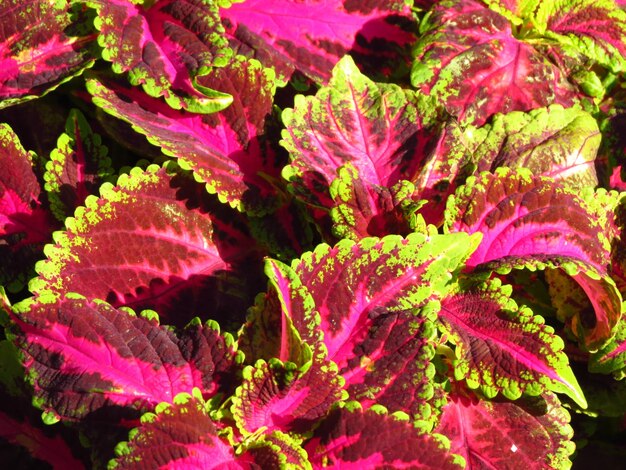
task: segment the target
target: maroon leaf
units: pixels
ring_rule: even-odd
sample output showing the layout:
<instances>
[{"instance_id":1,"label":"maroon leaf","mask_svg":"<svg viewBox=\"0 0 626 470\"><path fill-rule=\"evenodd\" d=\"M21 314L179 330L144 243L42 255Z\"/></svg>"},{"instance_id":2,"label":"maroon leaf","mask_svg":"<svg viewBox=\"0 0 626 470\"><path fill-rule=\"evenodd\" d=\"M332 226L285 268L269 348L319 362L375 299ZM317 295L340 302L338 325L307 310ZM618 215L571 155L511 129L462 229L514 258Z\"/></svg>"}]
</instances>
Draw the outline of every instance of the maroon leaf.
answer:
<instances>
[{"instance_id":1,"label":"maroon leaf","mask_svg":"<svg viewBox=\"0 0 626 470\"><path fill-rule=\"evenodd\" d=\"M481 126L495 113L505 113L516 110L525 111L555 103L570 107L576 96L575 90L565 79L561 70L530 45L519 40L513 35L509 21L503 16L476 0L448 0L437 3L428 19L430 30L419 39L412 73L412 84L441 102L446 111L463 121Z\"/></svg>"},{"instance_id":2,"label":"maroon leaf","mask_svg":"<svg viewBox=\"0 0 626 470\"><path fill-rule=\"evenodd\" d=\"M95 40L95 35L83 30L90 20L79 8L74 8L70 15L69 1L50 2L43 0L24 1L20 0L4 0L0 6L0 23L4 26L0 31L0 108L38 97L63 83L93 64L94 60L89 51L91 45ZM78 15L73 20L71 15Z\"/></svg>"},{"instance_id":3,"label":"maroon leaf","mask_svg":"<svg viewBox=\"0 0 626 470\"><path fill-rule=\"evenodd\" d=\"M193 324L176 336L171 330L160 326L152 313L137 317L132 312L116 309L101 301L90 301L74 294L59 299L49 295L41 296L39 300L30 299L14 306L13 342L22 350L23 362L33 387L37 405L56 418L75 420L113 408L125 408L128 412L150 409L160 402L170 402L178 392L190 392L195 387L199 387L206 398L212 396L229 384L220 382L236 369L236 355L231 335L221 336L213 322L203 326ZM114 413L107 418L113 420Z\"/></svg>"},{"instance_id":4,"label":"maroon leaf","mask_svg":"<svg viewBox=\"0 0 626 470\"><path fill-rule=\"evenodd\" d=\"M119 178L117 186L105 185L101 187L101 198L89 197L84 208L78 210L75 217L67 220L67 231L55 234L56 244L46 247L48 259L37 266L40 277L30 285L33 294L51 290L55 292L77 292L90 298L104 299L116 306L129 305L136 309L152 308L158 311L167 322L182 325L194 317L210 315L226 327L239 321L261 285L256 286L255 270L260 271L254 242L249 238L244 222L237 213L213 201L200 186L171 165L161 168L154 166L143 172L138 168ZM248 273L244 278L239 272L243 269Z\"/></svg>"},{"instance_id":5,"label":"maroon leaf","mask_svg":"<svg viewBox=\"0 0 626 470\"><path fill-rule=\"evenodd\" d=\"M411 29L412 18L409 6L403 0L388 0L373 2L330 0L312 0L305 2L294 0L249 0L241 3L235 3L220 12L226 31L238 41L251 48L265 65L274 67L282 77L288 79L295 68L318 82L328 81L334 64L349 52L355 53L366 67L379 72L415 41Z\"/></svg>"},{"instance_id":6,"label":"maroon leaf","mask_svg":"<svg viewBox=\"0 0 626 470\"><path fill-rule=\"evenodd\" d=\"M267 429L269 433L276 430L294 433L307 433L317 421L324 417L333 405L344 398L342 390L343 381L338 374L336 365L326 359L322 351L316 351L313 358L300 367L293 363L283 363L277 360L257 361L254 367L249 366L244 369L243 382L236 392L231 409L240 431L245 434L253 433L261 429Z\"/></svg>"},{"instance_id":7,"label":"maroon leaf","mask_svg":"<svg viewBox=\"0 0 626 470\"><path fill-rule=\"evenodd\" d=\"M161 147L164 153L177 159L180 165L193 171L197 180L204 183L209 193L216 193L221 200L239 209L262 213L272 208L271 198L276 195L271 181L280 177L273 151L263 138L265 119L271 113L274 88L273 72L260 66L259 62L237 57L225 68L217 69L209 76L203 77L202 84L218 87L232 93L234 102L226 110L208 115L195 114L171 109L159 100L149 97L137 90L121 86L111 81L88 80L87 87L94 97L94 102L109 113L129 123L139 132L145 134L150 142Z\"/></svg>"},{"instance_id":8,"label":"maroon leaf","mask_svg":"<svg viewBox=\"0 0 626 470\"><path fill-rule=\"evenodd\" d=\"M530 469L559 468L569 468L570 464L569 457L574 449L574 444L570 441L573 432L569 424L570 416L553 394L548 394L532 399L519 400L515 402L476 400L455 393L450 395L450 401L444 408L440 423L435 431L447 436L451 442L451 451L464 457L469 468L525 468Z\"/></svg>"},{"instance_id":9,"label":"maroon leaf","mask_svg":"<svg viewBox=\"0 0 626 470\"><path fill-rule=\"evenodd\" d=\"M354 470L361 469L406 468L429 469L450 469L463 468L462 459L448 451L448 441L437 435L421 434L410 424L399 416L387 415L381 407L364 411L354 402L344 407L335 409L315 432L314 436L305 443L304 447L314 468L347 469Z\"/></svg>"},{"instance_id":10,"label":"maroon leaf","mask_svg":"<svg viewBox=\"0 0 626 470\"><path fill-rule=\"evenodd\" d=\"M230 105L231 97L224 93L213 90L199 84L196 80L210 71L213 66L222 66L226 64L230 53L215 3L201 0L162 0L141 5L129 0L86 0L87 5L95 7L98 13L94 24L100 31L98 38L103 58L112 62L112 69L118 73L128 72L129 81L134 85L142 85L144 91L154 97L164 97L166 102L175 109L183 108L200 113L214 112Z\"/></svg>"}]
</instances>

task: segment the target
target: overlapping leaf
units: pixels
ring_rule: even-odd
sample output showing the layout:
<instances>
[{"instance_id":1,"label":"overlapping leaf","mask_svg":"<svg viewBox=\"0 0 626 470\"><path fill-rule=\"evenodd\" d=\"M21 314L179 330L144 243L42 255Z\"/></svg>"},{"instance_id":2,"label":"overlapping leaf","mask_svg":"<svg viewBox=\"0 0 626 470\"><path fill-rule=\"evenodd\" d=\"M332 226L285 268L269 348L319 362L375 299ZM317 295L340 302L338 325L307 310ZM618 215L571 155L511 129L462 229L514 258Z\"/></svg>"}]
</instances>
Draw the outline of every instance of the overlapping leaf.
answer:
<instances>
[{"instance_id":1,"label":"overlapping leaf","mask_svg":"<svg viewBox=\"0 0 626 470\"><path fill-rule=\"evenodd\" d=\"M413 85L440 101L445 110L465 122L481 126L495 113L506 113L517 110L524 111L554 103L570 106L577 94L560 69L530 45L519 40L514 36L508 19L475 0L445 0L433 7L424 28L429 29L418 41L411 77Z\"/></svg>"},{"instance_id":2,"label":"overlapping leaf","mask_svg":"<svg viewBox=\"0 0 626 470\"><path fill-rule=\"evenodd\" d=\"M161 0L157 2L134 2L130 0L84 0L87 4L97 10L95 25L99 29L98 42L102 48L102 57L111 62L113 70L118 73L128 73L129 81L134 85L141 85L144 91L154 97L163 97L170 106L176 109L182 108L199 113L215 112L228 106L233 98L222 90L217 91L199 84L198 79L206 74L215 66L223 66L228 62L230 53L216 4L205 0Z\"/></svg>"},{"instance_id":3,"label":"overlapping leaf","mask_svg":"<svg viewBox=\"0 0 626 470\"><path fill-rule=\"evenodd\" d=\"M445 294L452 273L473 249L475 241L464 234L451 238L434 234L413 233L405 239L397 236L364 239L357 244L345 239L334 247L321 245L314 252L306 254L290 268L277 262L271 262L266 271L276 289L283 309L277 313L287 317L304 341L310 344L323 343L331 360L337 364L349 395L366 406L378 403L392 410L406 412L414 420L428 420L432 411L429 403L434 394L433 376L435 371L431 361L434 355L434 319L439 299ZM283 325L283 340L288 339Z\"/></svg>"},{"instance_id":4,"label":"overlapping leaf","mask_svg":"<svg viewBox=\"0 0 626 470\"><path fill-rule=\"evenodd\" d=\"M31 292L78 292L90 298L104 299L117 306L129 305L136 309L149 308L157 310L168 323L182 325L195 316L216 318L225 327L240 320L257 291L254 275L258 261L254 243L250 240L244 223L237 213L217 203L187 175L182 174L171 165L160 168L155 165L143 171L136 167L129 175L121 176L116 186L105 184L100 188L101 198L87 197L86 207L78 208L74 218L67 218L66 231L54 233L55 244L46 246L45 253L49 258L36 266L40 276L30 284ZM239 275L241 269L246 271L246 278Z\"/></svg>"},{"instance_id":5,"label":"overlapping leaf","mask_svg":"<svg viewBox=\"0 0 626 470\"><path fill-rule=\"evenodd\" d=\"M273 71L264 68L256 61L237 56L227 67L214 70L211 75L203 78L203 82L209 86L213 84L233 94L233 104L222 112L205 115L176 111L158 100L145 95L138 90L123 87L110 81L89 80L87 85L96 103L109 113L131 124L135 130L146 135L150 142L161 147L164 153L177 159L181 165L193 171L197 180L203 182L210 193L216 193L221 200L239 209L263 213L274 204L268 199L276 194L270 180L280 177L273 151L262 138L266 116L271 113L274 88Z\"/></svg>"},{"instance_id":6,"label":"overlapping leaf","mask_svg":"<svg viewBox=\"0 0 626 470\"><path fill-rule=\"evenodd\" d=\"M372 469L395 468L423 468L452 469L463 468L463 460L449 451L449 442L440 435L421 434L401 415L389 415L379 407L365 411L356 403L352 403L347 406L335 409L315 432L314 436L303 445L314 468L349 469L365 468Z\"/></svg>"},{"instance_id":7,"label":"overlapping leaf","mask_svg":"<svg viewBox=\"0 0 626 470\"><path fill-rule=\"evenodd\" d=\"M588 349L596 348L611 337L613 329L621 315L621 297L607 271L610 260L609 240L614 234L614 218L610 209L602 214L593 201L589 203L578 194L547 178L533 177L528 170L513 171L500 167L494 174L486 173L469 179L448 202L446 228L451 231L478 232L483 234L482 242L467 262L468 267L496 270L502 273L526 267L533 269L561 268L577 282L589 297L595 311L595 318L590 324L580 320L581 311L571 317L571 329Z\"/></svg>"},{"instance_id":8,"label":"overlapping leaf","mask_svg":"<svg viewBox=\"0 0 626 470\"><path fill-rule=\"evenodd\" d=\"M456 293L443 299L439 316L452 341L456 344L456 359L454 369L456 380L465 378L470 388L479 388L487 397L501 393L509 399L517 399L523 394L538 395L547 389L566 393L584 408L586 404L585 398L569 365L567 357L563 351L564 344L561 338L555 334L553 328L545 325L543 318L536 316L527 308L519 308L510 297L512 288L493 282Z\"/></svg>"},{"instance_id":9,"label":"overlapping leaf","mask_svg":"<svg viewBox=\"0 0 626 470\"><path fill-rule=\"evenodd\" d=\"M555 395L548 393L540 397L513 402L497 400L482 400L470 399L458 394L452 394L450 402L445 406L440 423L435 431L449 437L451 451L465 458L468 468L525 468L530 469L559 468L570 468L569 456L574 452L574 443L570 441L573 431L569 425L570 417L568 413L560 404Z\"/></svg>"},{"instance_id":10,"label":"overlapping leaf","mask_svg":"<svg viewBox=\"0 0 626 470\"><path fill-rule=\"evenodd\" d=\"M294 70L299 70L316 81L325 82L330 78L332 68L338 60L349 53L358 56L364 67L376 72L382 72L396 62L399 55L406 55L407 49L414 41L411 12L407 2L400 0L387 0L379 2L368 2L333 0L312 0L305 2L294 0L248 0L244 2L237 2L219 12L229 35L250 48L265 65L274 67L281 76L288 79Z\"/></svg>"},{"instance_id":11,"label":"overlapping leaf","mask_svg":"<svg viewBox=\"0 0 626 470\"><path fill-rule=\"evenodd\" d=\"M113 173L107 148L102 144L100 135L93 133L87 121L80 111L75 109L70 112L66 125L66 132L59 137L56 148L51 154L50 161L46 163L45 186L52 211L58 219L62 221L67 217L72 215L77 207L82 205L89 194L97 194L97 188Z\"/></svg>"},{"instance_id":12,"label":"overlapping leaf","mask_svg":"<svg viewBox=\"0 0 626 470\"><path fill-rule=\"evenodd\" d=\"M302 366L292 363L285 363L275 360L268 362L260 360L253 366L247 366L243 373L243 382L234 396L231 411L241 432L245 434L252 433L264 428L268 432L279 431L295 433L305 433L313 428L314 424L326 415L333 405L344 398L342 390L343 380L338 374L336 365L326 359L321 351L317 351L313 358Z\"/></svg>"},{"instance_id":13,"label":"overlapping leaf","mask_svg":"<svg viewBox=\"0 0 626 470\"><path fill-rule=\"evenodd\" d=\"M21 0L5 0L0 6L0 23L4 26L0 31L0 108L38 97L77 75L93 64L94 59L90 53L90 47L95 41L95 35L91 34L85 26L91 20L86 15L75 9L70 13L69 0L53 2L38 0L25 2Z\"/></svg>"},{"instance_id":14,"label":"overlapping leaf","mask_svg":"<svg viewBox=\"0 0 626 470\"><path fill-rule=\"evenodd\" d=\"M42 206L42 191L34 167L34 153L25 151L16 135L8 125L0 123L0 256L2 260L0 264L0 283L16 291L24 286L26 277L32 270L35 260L40 257L43 244L48 241L55 224L48 212Z\"/></svg>"},{"instance_id":15,"label":"overlapping leaf","mask_svg":"<svg viewBox=\"0 0 626 470\"><path fill-rule=\"evenodd\" d=\"M204 325L192 324L176 335L169 329L160 326L154 315L137 316L132 312L116 309L101 301L90 301L75 294L59 298L49 295L41 296L39 300L27 300L14 306L16 318L12 333L13 340L22 352L23 362L33 386L37 405L55 417L67 419L81 419L91 414L122 407L132 416L133 411L150 409L161 402L171 402L177 393L190 391L198 386L207 398L230 386L227 379L236 370L238 361L232 338L228 334L221 336L214 323Z\"/></svg>"}]
</instances>

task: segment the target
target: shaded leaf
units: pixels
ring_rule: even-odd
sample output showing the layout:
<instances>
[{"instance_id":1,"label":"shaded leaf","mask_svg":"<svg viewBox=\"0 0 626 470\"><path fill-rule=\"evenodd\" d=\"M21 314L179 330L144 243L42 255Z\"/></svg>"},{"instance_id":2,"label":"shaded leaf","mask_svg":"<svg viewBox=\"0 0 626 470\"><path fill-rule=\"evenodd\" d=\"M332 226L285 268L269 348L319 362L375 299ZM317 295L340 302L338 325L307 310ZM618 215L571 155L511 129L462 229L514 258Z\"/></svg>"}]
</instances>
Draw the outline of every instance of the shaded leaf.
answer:
<instances>
[{"instance_id":1,"label":"shaded leaf","mask_svg":"<svg viewBox=\"0 0 626 470\"><path fill-rule=\"evenodd\" d=\"M407 3L401 0L390 0L371 2L332 0L312 0L305 2L294 0L246 0L220 10L220 15L229 35L252 50L258 59L266 65L274 67L282 79L288 79L294 70L298 70L318 82L327 81L336 62L350 52L360 58L359 62L369 69L389 74L399 56L407 54L407 50L414 40L411 11Z\"/></svg>"},{"instance_id":2,"label":"shaded leaf","mask_svg":"<svg viewBox=\"0 0 626 470\"><path fill-rule=\"evenodd\" d=\"M82 113L76 109L72 109L66 123L65 133L59 137L56 149L50 154L50 161L46 162L45 185L52 211L60 221L73 214L75 209L83 204L88 195L97 193L97 188L113 174L107 147L102 144L100 135L94 133Z\"/></svg>"},{"instance_id":3,"label":"shaded leaf","mask_svg":"<svg viewBox=\"0 0 626 470\"><path fill-rule=\"evenodd\" d=\"M314 468L349 469L366 468L370 469L395 468L448 469L463 468L463 461L449 451L449 442L440 435L421 434L400 415L388 415L380 406L375 410L364 411L354 402L344 407L336 408L315 432L314 436L303 445Z\"/></svg>"}]
</instances>

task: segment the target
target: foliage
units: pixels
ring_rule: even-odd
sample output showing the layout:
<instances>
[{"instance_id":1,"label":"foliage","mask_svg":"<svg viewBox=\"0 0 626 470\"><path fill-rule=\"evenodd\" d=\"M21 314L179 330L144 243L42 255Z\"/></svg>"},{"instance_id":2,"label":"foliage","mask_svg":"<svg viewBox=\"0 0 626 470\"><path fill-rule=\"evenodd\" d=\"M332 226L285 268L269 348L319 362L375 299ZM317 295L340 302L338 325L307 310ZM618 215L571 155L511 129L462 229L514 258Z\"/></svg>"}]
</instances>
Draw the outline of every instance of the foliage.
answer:
<instances>
[{"instance_id":1,"label":"foliage","mask_svg":"<svg viewBox=\"0 0 626 470\"><path fill-rule=\"evenodd\" d=\"M0 4L0 61L0 374L2 462L20 468L45 465L55 468L432 468L583 468L602 455L620 462L626 455L619 442L626 438L626 322L623 318L626 272L625 219L626 14L614 0L441 0L239 0L6 0Z\"/></svg>"}]
</instances>

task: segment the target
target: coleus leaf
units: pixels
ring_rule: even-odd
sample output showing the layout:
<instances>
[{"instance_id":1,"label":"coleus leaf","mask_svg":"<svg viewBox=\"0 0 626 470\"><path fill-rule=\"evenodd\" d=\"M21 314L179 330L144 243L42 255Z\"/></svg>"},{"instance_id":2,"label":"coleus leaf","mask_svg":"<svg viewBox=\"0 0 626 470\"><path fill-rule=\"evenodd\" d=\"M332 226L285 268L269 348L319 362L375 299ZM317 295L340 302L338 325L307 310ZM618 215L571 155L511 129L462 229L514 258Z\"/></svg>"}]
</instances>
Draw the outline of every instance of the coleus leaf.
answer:
<instances>
[{"instance_id":1,"label":"coleus leaf","mask_svg":"<svg viewBox=\"0 0 626 470\"><path fill-rule=\"evenodd\" d=\"M296 441L286 434L277 432L256 436L251 441L236 445L232 433L232 429L212 420L208 403L204 401L198 389L194 389L191 394L187 393L178 394L171 403L160 403L153 412L144 414L141 418L141 425L129 432L129 441L119 443L115 450L117 457L109 462L109 469L169 468L174 469L217 469L282 468L289 463L297 468L310 469L305 453Z\"/></svg>"},{"instance_id":2,"label":"coleus leaf","mask_svg":"<svg viewBox=\"0 0 626 470\"><path fill-rule=\"evenodd\" d=\"M534 16L534 26L550 40L557 42L562 50L566 53L582 54L585 58L605 67L614 72L621 72L626 66L626 12L619 8L613 0L576 0L559 0L548 3L541 3Z\"/></svg>"},{"instance_id":3,"label":"coleus leaf","mask_svg":"<svg viewBox=\"0 0 626 470\"><path fill-rule=\"evenodd\" d=\"M50 160L46 163L45 186L52 211L58 219L62 221L67 217L72 215L77 207L82 205L88 195L96 193L100 184L107 180L113 173L107 147L102 144L100 136L92 132L91 128L82 113L76 109L72 109L68 117L65 132L59 137L56 149L50 154Z\"/></svg>"},{"instance_id":4,"label":"coleus leaf","mask_svg":"<svg viewBox=\"0 0 626 470\"><path fill-rule=\"evenodd\" d=\"M466 263L468 267L480 270L494 270L504 275L512 269L542 269L549 267L562 269L583 288L593 305L596 317L592 323L581 321L580 312L571 317L571 329L588 349L596 348L611 337L613 329L621 316L621 297L607 271L610 261L610 243L615 225L612 212L602 214L595 207L592 194L589 202L580 195L549 178L535 177L526 169L513 170L504 167L496 169L495 174L485 173L471 178L447 202L446 229L452 232L483 233L483 238L480 245Z\"/></svg>"},{"instance_id":5,"label":"coleus leaf","mask_svg":"<svg viewBox=\"0 0 626 470\"><path fill-rule=\"evenodd\" d=\"M328 188L337 175L338 169L349 163L358 171L359 177L368 187L391 187L403 179L412 181L420 171L420 164L435 141L435 136L428 123L428 111L425 118L419 112L428 109L427 104L414 93L392 84L377 84L359 72L353 60L348 56L339 61L327 86L323 87L313 96L296 96L294 109L287 109L283 112L284 130L282 144L290 152L291 164L283 170L283 175L290 183L294 192L311 205L323 207L333 207Z\"/></svg>"},{"instance_id":6,"label":"coleus leaf","mask_svg":"<svg viewBox=\"0 0 626 470\"><path fill-rule=\"evenodd\" d=\"M228 389L230 376L238 367L239 360L231 335L221 335L214 321L203 325L192 323L176 335L170 329L160 326L155 314L149 311L138 317L132 311L115 309L103 301L90 301L76 294L69 294L61 299L50 294L27 300L13 306L15 314L11 334L12 339L21 351L24 365L34 390L35 403L54 419L78 420L107 409L120 408L129 413L150 409L161 402L170 402L178 392L191 392L194 387L199 387L206 398Z\"/></svg>"},{"instance_id":7,"label":"coleus leaf","mask_svg":"<svg viewBox=\"0 0 626 470\"><path fill-rule=\"evenodd\" d=\"M66 441L59 435L49 436L36 426L27 420L18 420L0 411L0 438L14 445L19 445L25 447L32 456L40 461L38 464L46 463L54 470L83 470L85 467L72 453Z\"/></svg>"},{"instance_id":8,"label":"coleus leaf","mask_svg":"<svg viewBox=\"0 0 626 470\"><path fill-rule=\"evenodd\" d=\"M464 122L480 126L496 113L505 113L517 110L525 111L555 103L570 106L576 98L576 91L569 83L560 69L530 45L519 40L514 36L508 19L475 0L447 0L435 4L428 17L428 30L418 41L411 77L414 86L438 100L446 111Z\"/></svg>"},{"instance_id":9,"label":"coleus leaf","mask_svg":"<svg viewBox=\"0 0 626 470\"><path fill-rule=\"evenodd\" d=\"M247 366L243 372L243 381L233 397L231 410L240 431L245 435L262 430L266 432L278 431L303 434L309 431L317 421L324 417L334 404L346 398L345 393L342 389L343 379L338 375L337 366L325 358L324 350L318 349L307 363L301 366L290 362L284 363L276 359L267 362L260 360L253 366Z\"/></svg>"},{"instance_id":10,"label":"coleus leaf","mask_svg":"<svg viewBox=\"0 0 626 470\"><path fill-rule=\"evenodd\" d=\"M626 374L626 321L619 322L615 336L603 347L590 355L588 367L590 372L597 373L611 373L618 379L622 379Z\"/></svg>"},{"instance_id":11,"label":"coleus leaf","mask_svg":"<svg viewBox=\"0 0 626 470\"><path fill-rule=\"evenodd\" d=\"M523 394L538 395L547 389L566 393L582 407L586 408L586 400L569 365L567 357L563 351L564 341L555 334L552 327L544 325L543 317L536 316L527 308L519 308L510 297L512 290L510 286L503 286L497 279L487 283L457 292L443 299L439 315L444 331L456 346L456 358L454 362L454 373L457 380L465 379L470 388L479 388L488 398L500 393L510 399L516 400Z\"/></svg>"},{"instance_id":12,"label":"coleus leaf","mask_svg":"<svg viewBox=\"0 0 626 470\"><path fill-rule=\"evenodd\" d=\"M429 402L434 396L433 378L435 371L431 361L434 355L433 339L436 330L433 324L438 305L437 300L446 293L450 276L473 248L475 241L464 235L459 239L433 234L412 233L406 239L396 236L363 239L358 244L344 239L334 247L322 245L293 263L291 268L276 261L269 262L266 270L283 306L281 314L289 319L304 341L310 344L323 344L345 380L345 387L351 397L368 406L378 403L394 411L404 411L415 421L428 420L432 413Z\"/></svg>"},{"instance_id":13,"label":"coleus leaf","mask_svg":"<svg viewBox=\"0 0 626 470\"><path fill-rule=\"evenodd\" d=\"M293 0L246 0L220 10L220 15L229 35L252 49L265 65L274 67L282 79L288 79L294 70L298 70L318 82L326 82L330 77L332 68L339 59L349 53L358 56L364 67L378 72L404 52L414 42L411 25L413 21L408 3L402 0L387 0L379 2L366 2L331 0L315 0L304 2Z\"/></svg>"},{"instance_id":14,"label":"coleus leaf","mask_svg":"<svg viewBox=\"0 0 626 470\"><path fill-rule=\"evenodd\" d=\"M360 468L377 469L389 468L448 469L464 468L463 460L449 451L449 441L441 435L419 433L406 419L401 413L389 415L383 407L378 407L364 411L357 402L352 402L343 407L338 407L325 419L312 438L303 445L314 468L348 469L355 470Z\"/></svg>"},{"instance_id":15,"label":"coleus leaf","mask_svg":"<svg viewBox=\"0 0 626 470\"><path fill-rule=\"evenodd\" d=\"M515 111L508 114L498 114L494 116L487 135L478 147L473 155L478 171L492 171L501 166L530 169L535 176L549 176L574 189L596 186L598 182L594 165L601 140L601 136L596 120L588 113L577 107L565 108L559 105L552 105L546 108L535 109L526 113Z\"/></svg>"},{"instance_id":16,"label":"coleus leaf","mask_svg":"<svg viewBox=\"0 0 626 470\"><path fill-rule=\"evenodd\" d=\"M79 9L70 9L68 0L53 2L38 0L27 2L20 0L5 0L0 6L0 22L4 26L0 32L0 109L5 107L38 97L55 88L77 75L95 62L90 49L96 37L82 26L90 21Z\"/></svg>"},{"instance_id":17,"label":"coleus leaf","mask_svg":"<svg viewBox=\"0 0 626 470\"><path fill-rule=\"evenodd\" d=\"M250 240L244 223L237 213L212 200L199 185L169 162L162 169L154 165L144 171L138 168L119 178L116 186L106 183L100 187L101 197L88 196L85 207L78 208L74 217L66 220L66 231L54 233L55 244L46 246L45 252L48 258L36 266L40 276L30 283L31 292L39 294L48 290L59 293L77 292L90 298L104 299L116 306L129 305L136 309L147 308L158 310L168 323L182 325L195 316L223 319L224 326L237 321L258 291L257 286L243 282L253 280L257 256L254 242ZM244 277L237 273L244 268L248 274Z\"/></svg>"},{"instance_id":18,"label":"coleus leaf","mask_svg":"<svg viewBox=\"0 0 626 470\"><path fill-rule=\"evenodd\" d=\"M196 179L206 184L207 192L217 194L220 200L236 208L262 214L273 206L269 199L276 194L270 181L280 177L273 150L262 138L266 117L271 113L273 96L275 88L273 72L261 66L259 62L238 56L225 67L214 70L208 77L203 77L204 83L216 85L232 93L233 104L222 112L206 115L177 111L135 89L124 87L114 82L93 78L87 81L87 88L94 97L93 101L107 112L131 124L135 130L145 135L151 143L160 147L165 154L176 158L180 165L193 171Z\"/></svg>"},{"instance_id":19,"label":"coleus leaf","mask_svg":"<svg viewBox=\"0 0 626 470\"><path fill-rule=\"evenodd\" d=\"M212 68L227 65L230 53L216 3L204 0L163 0L156 2L134 2L130 0L86 0L86 4L96 9L98 13L94 23L99 30L98 42L102 48L102 58L111 62L115 73L127 73L132 85L141 85L144 91L153 97L162 97L174 110L183 108L196 113L211 113L227 107L232 101L232 97L226 93L211 89L198 83L199 77L206 75Z\"/></svg>"},{"instance_id":20,"label":"coleus leaf","mask_svg":"<svg viewBox=\"0 0 626 470\"><path fill-rule=\"evenodd\" d=\"M418 202L412 200L415 190L413 184L404 180L390 188L376 185L369 185L360 178L356 169L349 163L337 169L337 177L330 185L329 192L335 203L330 213L333 224L333 233L338 239L347 238L357 240L370 236L383 236L390 233L404 235L410 232L415 223L413 219L414 213L419 206Z\"/></svg>"},{"instance_id":21,"label":"coleus leaf","mask_svg":"<svg viewBox=\"0 0 626 470\"><path fill-rule=\"evenodd\" d=\"M570 417L567 411L563 408L554 394L546 393L539 397L523 399L512 402L501 400L479 400L456 393L451 393L449 402L444 408L440 423L434 431L449 437L451 451L465 458L468 468L570 468L569 456L573 453L575 446L571 440L573 431L569 424Z\"/></svg>"},{"instance_id":22,"label":"coleus leaf","mask_svg":"<svg viewBox=\"0 0 626 470\"><path fill-rule=\"evenodd\" d=\"M35 155L23 148L17 136L7 124L0 124L0 181L0 254L3 261L0 265L0 283L12 290L19 290L25 285L25 279L32 269L37 258L41 256L41 249L50 236L55 224L49 213L42 205L43 200L41 188L34 168Z\"/></svg>"}]
</instances>

